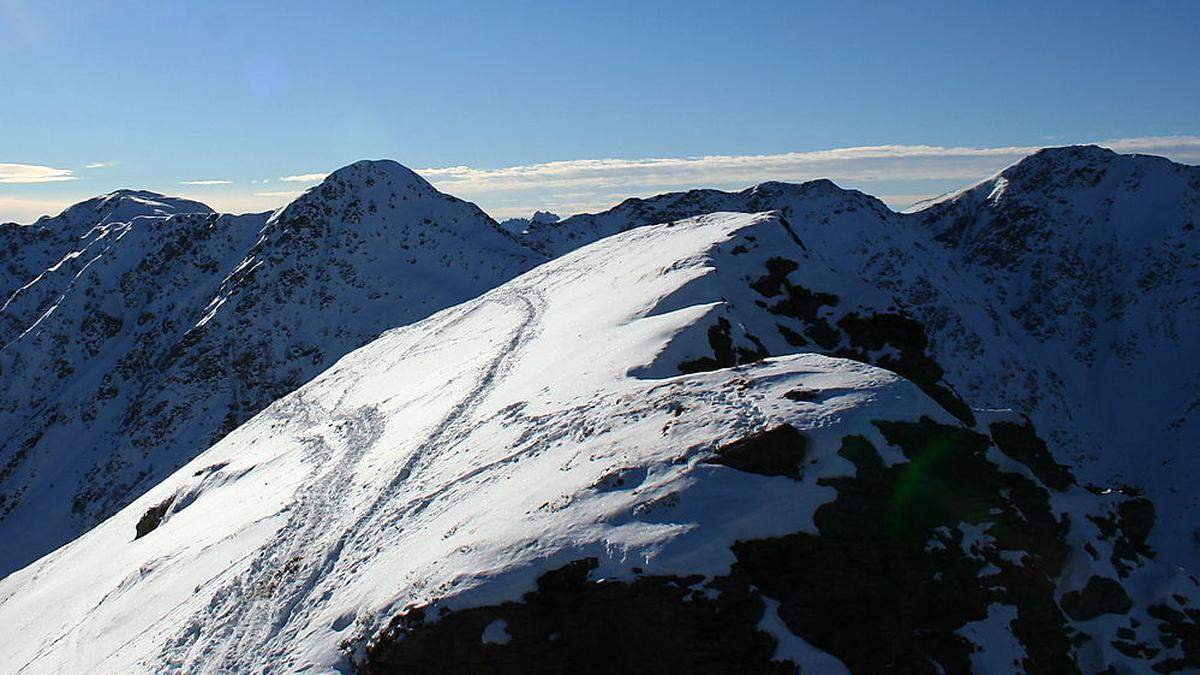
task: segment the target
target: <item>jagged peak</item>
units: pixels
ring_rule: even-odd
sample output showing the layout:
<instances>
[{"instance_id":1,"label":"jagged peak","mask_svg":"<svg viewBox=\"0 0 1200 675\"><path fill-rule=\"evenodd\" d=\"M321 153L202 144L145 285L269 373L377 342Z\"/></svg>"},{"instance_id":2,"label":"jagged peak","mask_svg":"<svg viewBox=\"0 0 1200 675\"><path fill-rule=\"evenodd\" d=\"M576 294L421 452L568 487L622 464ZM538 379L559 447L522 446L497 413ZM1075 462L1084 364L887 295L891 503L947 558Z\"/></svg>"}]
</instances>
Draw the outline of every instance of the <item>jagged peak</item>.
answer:
<instances>
[{"instance_id":1,"label":"jagged peak","mask_svg":"<svg viewBox=\"0 0 1200 675\"><path fill-rule=\"evenodd\" d=\"M327 175L324 180L272 214L268 221L268 228L281 233L314 223L334 226L326 231L331 234L353 230L361 233L364 227L379 233L391 233L401 237L403 233L429 228L458 232L458 236L482 236L484 240L503 247L518 247L521 254L533 253L474 203L443 193L415 172L395 160L358 160ZM498 244L493 234L504 238L503 244Z\"/></svg>"},{"instance_id":2,"label":"jagged peak","mask_svg":"<svg viewBox=\"0 0 1200 675\"><path fill-rule=\"evenodd\" d=\"M762 182L748 188L749 191L758 192L801 191L820 191L843 192L849 191L842 188L828 178L819 178L805 181L795 182L772 180Z\"/></svg>"},{"instance_id":3,"label":"jagged peak","mask_svg":"<svg viewBox=\"0 0 1200 675\"><path fill-rule=\"evenodd\" d=\"M78 205L88 204L94 201L96 209L116 208L123 204L131 203L144 205L148 208L157 209L164 212L159 215L169 215L181 213L212 213L213 209L202 202L180 197L169 196L164 194L148 190L126 189L119 189L82 202Z\"/></svg>"},{"instance_id":4,"label":"jagged peak","mask_svg":"<svg viewBox=\"0 0 1200 675\"><path fill-rule=\"evenodd\" d=\"M1093 144L1078 144L1074 145L1044 147L1018 161L1012 166L1042 162L1055 162L1055 163L1084 161L1088 162L1111 161L1121 155L1108 148Z\"/></svg>"},{"instance_id":5,"label":"jagged peak","mask_svg":"<svg viewBox=\"0 0 1200 675\"><path fill-rule=\"evenodd\" d=\"M735 192L706 188L701 188L678 192L666 193L646 198L628 198L609 211L616 211L628 208L640 208L657 203L673 203L709 199L723 200L734 197L772 201L785 196L798 199L807 198L838 198L867 203L874 207L887 208L879 199L860 191L841 187L828 178L821 178L801 182L765 181ZM757 210L771 210L770 207ZM716 210L728 210L728 208L720 208Z\"/></svg>"},{"instance_id":6,"label":"jagged peak","mask_svg":"<svg viewBox=\"0 0 1200 675\"><path fill-rule=\"evenodd\" d=\"M893 212L881 199L855 189L843 188L827 177L795 183L779 181L767 181L748 188L739 194L749 198L751 206L759 210L768 210L782 207L793 208L807 203L810 207L834 209L849 208L853 210L865 209L882 215Z\"/></svg>"}]
</instances>

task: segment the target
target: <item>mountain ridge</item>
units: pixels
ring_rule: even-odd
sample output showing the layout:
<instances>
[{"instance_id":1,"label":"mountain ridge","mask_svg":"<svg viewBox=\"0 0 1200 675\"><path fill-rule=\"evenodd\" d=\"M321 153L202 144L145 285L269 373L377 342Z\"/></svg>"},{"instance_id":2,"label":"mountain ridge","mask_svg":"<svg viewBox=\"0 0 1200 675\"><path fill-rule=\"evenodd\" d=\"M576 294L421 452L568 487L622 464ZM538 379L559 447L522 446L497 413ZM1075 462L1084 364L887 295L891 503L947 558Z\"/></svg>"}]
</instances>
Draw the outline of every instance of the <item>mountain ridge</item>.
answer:
<instances>
[{"instance_id":1,"label":"mountain ridge","mask_svg":"<svg viewBox=\"0 0 1200 675\"><path fill-rule=\"evenodd\" d=\"M86 236L57 239L65 263L29 282L5 304L0 367L0 422L9 432L0 443L0 533L13 544L0 555L0 570L15 570L87 530L270 403L381 332L475 296L541 261L538 255L514 242L474 205L443 194L395 162L359 162L336 173L276 213L233 216L204 213L137 216L122 224L103 219ZM64 211L70 224L83 212L103 218L129 194L114 194ZM138 197L129 208L157 210L159 202Z\"/></svg>"},{"instance_id":2,"label":"mountain ridge","mask_svg":"<svg viewBox=\"0 0 1200 675\"><path fill-rule=\"evenodd\" d=\"M547 262L473 299L384 334L275 403L83 537L0 582L0 625L23 637L2 657L6 667L29 671L468 671L487 663L605 669L631 653L643 664L686 664L702 672L738 667L763 672L917 669L1100 672L1112 668L1183 670L1200 662L1187 633L1200 589L1147 546L1154 507L1142 496L1082 487L1021 418L979 410L969 429L909 381L858 359L820 355L768 332L777 320L817 340L821 320L852 335L854 323L837 318L874 309L877 291L866 285L856 294L821 252L796 240L778 213L718 213L627 230ZM778 353L723 364L724 343L705 328L720 318ZM831 284L844 295L815 306L800 301L826 293Z\"/></svg>"},{"instance_id":3,"label":"mountain ridge","mask_svg":"<svg viewBox=\"0 0 1200 675\"><path fill-rule=\"evenodd\" d=\"M18 289L0 311L0 425L18 432L0 445L0 528L13 568L70 539L74 540L0 580L0 624L22 638L4 663L29 670L473 670L498 658L515 668L538 657L571 669L584 654L602 664L615 642L647 659L715 669L728 660L764 671L914 669L1090 672L1200 669L1197 515L1200 361L1200 266L1194 222L1200 214L1200 168L1082 148L1042 152L910 214L829 182L765 183L737 192L700 190L625 201L608 211L509 229L392 161L356 161L273 214L157 213L170 202L125 196L142 215L92 224L81 239L55 238L47 226L1 234L29 254L8 264Z\"/></svg>"}]
</instances>

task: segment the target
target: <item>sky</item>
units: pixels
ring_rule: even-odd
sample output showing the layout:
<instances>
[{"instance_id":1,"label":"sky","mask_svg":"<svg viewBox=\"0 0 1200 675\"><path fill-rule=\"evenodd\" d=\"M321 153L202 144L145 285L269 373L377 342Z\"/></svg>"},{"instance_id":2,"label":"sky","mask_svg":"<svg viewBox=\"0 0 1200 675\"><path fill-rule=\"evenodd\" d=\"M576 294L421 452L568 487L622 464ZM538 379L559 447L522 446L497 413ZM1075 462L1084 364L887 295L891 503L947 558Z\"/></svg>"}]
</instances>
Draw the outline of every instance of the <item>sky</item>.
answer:
<instances>
[{"instance_id":1,"label":"sky","mask_svg":"<svg viewBox=\"0 0 1200 675\"><path fill-rule=\"evenodd\" d=\"M364 158L391 158L416 170L444 191L474 201L498 219L546 209L563 214L604 209L624 198L693 187L741 188L761 181L824 178L879 196L895 209L984 178L1040 146L1091 143L1200 163L1200 2L867 2L466 2L357 2L0 0L0 221L26 222L91 196L128 186L198 199L224 212L262 211L277 208L339 166Z\"/></svg>"}]
</instances>

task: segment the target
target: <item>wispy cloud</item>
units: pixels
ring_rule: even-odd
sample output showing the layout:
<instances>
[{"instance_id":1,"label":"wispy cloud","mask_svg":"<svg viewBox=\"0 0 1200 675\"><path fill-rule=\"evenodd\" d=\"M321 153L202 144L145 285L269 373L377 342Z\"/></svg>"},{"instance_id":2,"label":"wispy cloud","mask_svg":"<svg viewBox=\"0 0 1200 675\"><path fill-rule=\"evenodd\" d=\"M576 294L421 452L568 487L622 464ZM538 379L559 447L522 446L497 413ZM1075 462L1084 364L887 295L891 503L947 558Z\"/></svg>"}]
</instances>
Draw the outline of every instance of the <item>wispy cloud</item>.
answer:
<instances>
[{"instance_id":1,"label":"wispy cloud","mask_svg":"<svg viewBox=\"0 0 1200 675\"><path fill-rule=\"evenodd\" d=\"M315 182L320 181L327 177L329 173L308 173L306 174L300 174L281 177L279 180L287 182Z\"/></svg>"},{"instance_id":2,"label":"wispy cloud","mask_svg":"<svg viewBox=\"0 0 1200 675\"><path fill-rule=\"evenodd\" d=\"M72 170L62 169L39 165L12 163L0 163L0 183L15 184L27 184L68 181L77 179Z\"/></svg>"},{"instance_id":3,"label":"wispy cloud","mask_svg":"<svg viewBox=\"0 0 1200 675\"><path fill-rule=\"evenodd\" d=\"M761 155L726 155L674 158L620 159L584 159L490 169L480 169L463 166L423 169L418 172L445 190L476 191L524 190L533 187L556 190L585 188L610 190L619 187L655 187L748 184L770 180L807 180L822 177L839 177L845 180L872 181L895 179L962 179L979 177L981 166L992 167L1021 157L1034 151L1035 147L959 148L889 145Z\"/></svg>"},{"instance_id":4,"label":"wispy cloud","mask_svg":"<svg viewBox=\"0 0 1200 675\"><path fill-rule=\"evenodd\" d=\"M106 168L114 166L115 162L92 162L84 165L84 169L95 169Z\"/></svg>"},{"instance_id":5,"label":"wispy cloud","mask_svg":"<svg viewBox=\"0 0 1200 675\"><path fill-rule=\"evenodd\" d=\"M747 184L769 180L804 180L826 177L855 181L977 179L1039 149L1035 146L979 147L949 147L918 145L881 145L774 154L729 156L725 155L678 158L622 159L586 159L489 169L462 166L422 169L418 172L443 189L502 191L538 188L605 188L628 186ZM1200 159L1200 137L1178 136L1122 139L1101 143L1121 152L1150 152L1169 155L1184 161Z\"/></svg>"},{"instance_id":6,"label":"wispy cloud","mask_svg":"<svg viewBox=\"0 0 1200 675\"><path fill-rule=\"evenodd\" d=\"M204 180L194 180L180 181L180 184L184 185L203 186L228 185L233 183L232 181L226 180L202 179Z\"/></svg>"},{"instance_id":7,"label":"wispy cloud","mask_svg":"<svg viewBox=\"0 0 1200 675\"><path fill-rule=\"evenodd\" d=\"M70 203L59 199L51 199L15 198L0 196L0 222L12 222L27 223L32 222L42 215L58 214Z\"/></svg>"},{"instance_id":8,"label":"wispy cloud","mask_svg":"<svg viewBox=\"0 0 1200 675\"><path fill-rule=\"evenodd\" d=\"M628 197L646 197L666 191L702 187L737 189L768 180L799 181L829 177L844 187L858 188L875 195L894 208L902 208L920 200L969 185L1037 150L1038 146L956 147L899 144L758 155L726 155L677 158L587 159L495 168L457 167L431 168L418 171L445 192L474 201L494 217L528 216L535 210L548 210L564 215L603 210ZM326 177L326 172L284 176L275 191L267 188L268 179L225 190L197 190L193 196L221 211L244 212L276 208L303 193L295 183L315 183ZM1097 143L1120 152L1157 154L1190 164L1200 164L1200 136L1178 135L1112 139ZM62 196L60 201L42 201L32 191L54 189L46 186L0 200L0 220L13 219L24 220L55 211L90 195L82 193ZM77 179L71 170L36 165L0 163L0 183L47 183ZM192 186L230 185L230 181L202 180L183 182Z\"/></svg>"},{"instance_id":9,"label":"wispy cloud","mask_svg":"<svg viewBox=\"0 0 1200 675\"><path fill-rule=\"evenodd\" d=\"M720 155L677 158L612 159L585 159L487 169L464 166L422 169L417 171L443 191L479 202L482 207L499 216L530 212L535 208L556 208L566 213L603 208L620 200L607 199L614 193L633 196L694 187L737 188L769 180L796 181L829 178L847 187L858 187L882 196L890 204L903 204L905 200L979 180L1038 150L1040 146L952 147L921 145L883 145L758 155ZM1164 155L1182 162L1200 163L1200 136L1163 136L1109 140L1098 143L1121 152L1140 152Z\"/></svg>"}]
</instances>

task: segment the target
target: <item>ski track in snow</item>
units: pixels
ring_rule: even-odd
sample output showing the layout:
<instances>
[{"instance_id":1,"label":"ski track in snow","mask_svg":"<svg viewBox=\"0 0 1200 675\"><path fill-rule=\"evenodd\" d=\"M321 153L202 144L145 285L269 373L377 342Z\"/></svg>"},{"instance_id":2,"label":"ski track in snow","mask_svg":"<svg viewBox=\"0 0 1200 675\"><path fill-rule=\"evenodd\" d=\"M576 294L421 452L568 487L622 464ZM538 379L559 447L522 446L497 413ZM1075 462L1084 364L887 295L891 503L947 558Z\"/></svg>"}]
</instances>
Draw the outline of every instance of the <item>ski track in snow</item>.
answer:
<instances>
[{"instance_id":1,"label":"ski track in snow","mask_svg":"<svg viewBox=\"0 0 1200 675\"><path fill-rule=\"evenodd\" d=\"M457 480L420 496L405 489L427 462L430 451L452 447L469 434L472 411L487 397L538 331L538 324L546 301L531 287L490 294L446 323L433 338L491 304L518 310L522 318L507 340L478 375L478 383L426 435L424 440L408 457L402 467L373 499L365 503L352 487L361 460L382 434L382 422L375 407L361 407L353 417L335 416L328 422L313 414L314 406L299 396L272 414L285 418L302 414L307 425L331 424L342 430L346 450L339 454L321 438L311 439L305 463L326 469L316 473L300 487L296 503L288 509L287 521L266 545L253 556L246 573L228 581L217 590L201 625L194 621L168 642L155 662L178 668L197 660L222 659L230 669L238 666L240 656L267 645L275 645L269 659L286 659L286 649L305 624L304 619L328 599L346 576L353 576L370 554L364 541L426 509L438 496L453 488ZM358 519L335 535L326 529L333 513L359 511ZM343 561L346 550L356 551L358 559ZM473 477L491 467L479 467L462 478ZM302 616L292 615L302 603ZM255 592L270 587L270 593ZM313 598L324 587L323 595Z\"/></svg>"}]
</instances>

